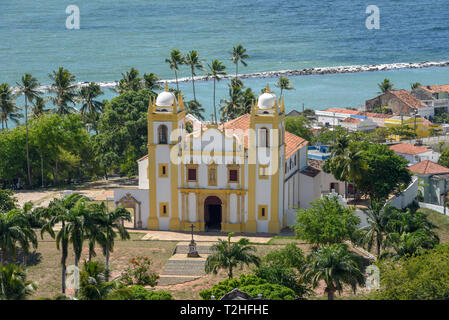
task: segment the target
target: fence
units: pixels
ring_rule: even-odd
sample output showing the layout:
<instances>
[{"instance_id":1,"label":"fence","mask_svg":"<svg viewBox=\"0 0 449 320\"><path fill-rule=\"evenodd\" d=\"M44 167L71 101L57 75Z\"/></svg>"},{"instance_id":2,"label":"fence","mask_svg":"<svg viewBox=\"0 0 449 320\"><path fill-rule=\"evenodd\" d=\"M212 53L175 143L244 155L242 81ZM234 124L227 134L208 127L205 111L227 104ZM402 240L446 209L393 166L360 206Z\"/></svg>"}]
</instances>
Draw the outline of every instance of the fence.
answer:
<instances>
[{"instance_id":1,"label":"fence","mask_svg":"<svg viewBox=\"0 0 449 320\"><path fill-rule=\"evenodd\" d=\"M419 203L420 208L424 208L433 210L438 212L442 214L449 215L449 210L445 210L443 206L432 204L420 202Z\"/></svg>"},{"instance_id":2,"label":"fence","mask_svg":"<svg viewBox=\"0 0 449 320\"><path fill-rule=\"evenodd\" d=\"M415 201L418 195L418 179L415 175L412 180L411 184L408 186L406 190L387 201L388 204L399 209L403 209L410 205L413 201Z\"/></svg>"}]
</instances>

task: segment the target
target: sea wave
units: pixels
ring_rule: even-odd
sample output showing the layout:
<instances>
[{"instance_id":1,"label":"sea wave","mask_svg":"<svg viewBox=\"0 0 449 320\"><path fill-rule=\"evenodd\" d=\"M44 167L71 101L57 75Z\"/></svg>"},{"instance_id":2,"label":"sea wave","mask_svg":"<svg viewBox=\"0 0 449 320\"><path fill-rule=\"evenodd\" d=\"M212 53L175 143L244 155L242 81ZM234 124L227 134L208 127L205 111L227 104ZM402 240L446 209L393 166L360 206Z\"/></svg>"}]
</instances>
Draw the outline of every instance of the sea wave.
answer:
<instances>
[{"instance_id":1,"label":"sea wave","mask_svg":"<svg viewBox=\"0 0 449 320\"><path fill-rule=\"evenodd\" d=\"M314 75L337 74L351 73L368 72L382 71L402 69L411 69L435 67L449 67L449 61L426 61L424 62L410 62L385 64L365 65L333 66L335 67L320 67L304 69L294 69L274 71L258 72L243 74L239 74L239 79L264 78L273 78L283 76L303 76ZM113 89L117 87L118 83L117 81L112 81L110 82L95 82L101 86L99 87ZM208 76L197 76L193 78L196 81L210 81L213 79ZM42 85L39 89L40 91L45 92L49 91L51 85ZM181 78L178 78L178 82L188 82L192 81L192 77L185 77ZM175 83L177 79L166 79L158 81L160 83ZM76 84L80 87L87 86L90 82L80 82ZM234 74L220 77L222 79L230 79L234 77Z\"/></svg>"}]
</instances>

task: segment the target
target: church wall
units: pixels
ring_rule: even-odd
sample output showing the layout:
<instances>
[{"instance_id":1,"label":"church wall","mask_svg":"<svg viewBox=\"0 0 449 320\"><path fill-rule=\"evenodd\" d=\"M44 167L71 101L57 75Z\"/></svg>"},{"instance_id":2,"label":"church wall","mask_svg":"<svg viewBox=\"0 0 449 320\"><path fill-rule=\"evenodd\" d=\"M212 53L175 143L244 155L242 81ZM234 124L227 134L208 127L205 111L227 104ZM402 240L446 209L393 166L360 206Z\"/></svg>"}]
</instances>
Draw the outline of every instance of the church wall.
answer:
<instances>
[{"instance_id":1,"label":"church wall","mask_svg":"<svg viewBox=\"0 0 449 320\"><path fill-rule=\"evenodd\" d=\"M149 183L147 170L148 168L148 158L138 162L139 183L139 189L149 189Z\"/></svg>"},{"instance_id":2,"label":"church wall","mask_svg":"<svg viewBox=\"0 0 449 320\"><path fill-rule=\"evenodd\" d=\"M148 229L148 223L147 225L149 214L149 201L148 190L142 189L114 189L114 207L116 207L115 203L119 201L129 193L131 196L141 203L141 215L142 229ZM136 206L137 211L139 206ZM138 213L136 211L136 216Z\"/></svg>"}]
</instances>

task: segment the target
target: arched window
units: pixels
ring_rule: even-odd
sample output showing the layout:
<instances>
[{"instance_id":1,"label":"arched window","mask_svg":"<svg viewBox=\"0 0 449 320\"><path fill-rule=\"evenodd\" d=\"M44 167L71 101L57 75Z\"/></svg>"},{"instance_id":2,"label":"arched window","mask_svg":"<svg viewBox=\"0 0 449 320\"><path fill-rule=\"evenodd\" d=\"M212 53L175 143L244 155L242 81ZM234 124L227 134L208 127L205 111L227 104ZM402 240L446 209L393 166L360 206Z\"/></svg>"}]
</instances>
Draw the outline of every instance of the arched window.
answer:
<instances>
[{"instance_id":1,"label":"arched window","mask_svg":"<svg viewBox=\"0 0 449 320\"><path fill-rule=\"evenodd\" d=\"M259 147L269 147L269 130L266 128L260 128L259 131Z\"/></svg>"},{"instance_id":2,"label":"arched window","mask_svg":"<svg viewBox=\"0 0 449 320\"><path fill-rule=\"evenodd\" d=\"M167 126L163 125L160 125L158 128L158 143L161 144L167 144L168 139L167 138L168 134L168 130Z\"/></svg>"}]
</instances>

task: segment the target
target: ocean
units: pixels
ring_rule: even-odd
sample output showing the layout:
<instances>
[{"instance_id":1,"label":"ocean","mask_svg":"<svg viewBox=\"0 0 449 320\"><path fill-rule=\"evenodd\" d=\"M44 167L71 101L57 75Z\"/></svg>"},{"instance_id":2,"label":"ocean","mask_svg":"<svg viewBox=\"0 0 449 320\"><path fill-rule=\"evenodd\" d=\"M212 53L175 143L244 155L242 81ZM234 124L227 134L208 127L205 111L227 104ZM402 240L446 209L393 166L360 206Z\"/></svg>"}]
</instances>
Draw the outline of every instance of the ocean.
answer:
<instances>
[{"instance_id":1,"label":"ocean","mask_svg":"<svg viewBox=\"0 0 449 320\"><path fill-rule=\"evenodd\" d=\"M122 73L135 66L142 73L154 72L164 79L174 78L174 74L164 62L173 48L186 52L195 49L207 63L214 59L222 60L232 75L236 67L228 58L233 46L242 44L250 56L247 67L239 66L239 73L245 73L332 66L449 60L449 5L447 0L387 0L374 1L380 11L380 29L366 29L365 21L368 16L366 9L373 1L336 0L309 1L297 0L215 0L182 1L178 0L44 0L0 1L0 81L14 85L26 71L31 73L43 84L49 84L48 74L62 65L76 75L77 81L109 82L119 80ZM284 93L287 110L306 108L320 109L328 107L357 107L378 93L377 83L388 77L398 88L409 89L411 82L426 84L449 83L449 68L408 69L374 72L291 77L295 89ZM213 112L212 81L197 83L197 97L206 109L206 119ZM71 30L66 28L66 8L70 5L77 5L80 15L80 30ZM245 84L257 93L269 83L274 92L278 91L275 86L276 78L244 79ZM228 95L227 80L222 80L217 85L217 102ZM193 98L191 83L179 84L188 101ZM103 98L112 99L116 94L106 88ZM180 78L189 76L189 69L185 67L180 70Z\"/></svg>"}]
</instances>

